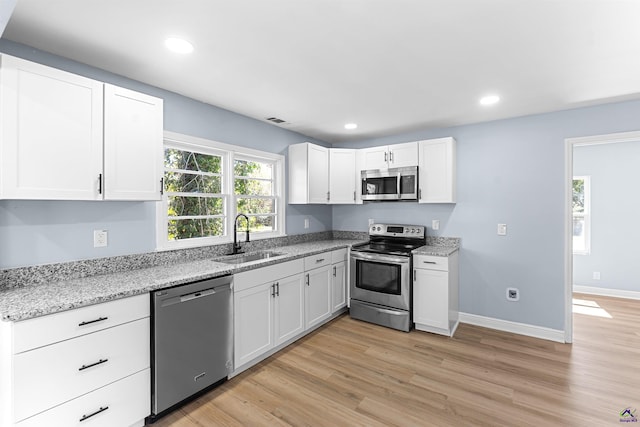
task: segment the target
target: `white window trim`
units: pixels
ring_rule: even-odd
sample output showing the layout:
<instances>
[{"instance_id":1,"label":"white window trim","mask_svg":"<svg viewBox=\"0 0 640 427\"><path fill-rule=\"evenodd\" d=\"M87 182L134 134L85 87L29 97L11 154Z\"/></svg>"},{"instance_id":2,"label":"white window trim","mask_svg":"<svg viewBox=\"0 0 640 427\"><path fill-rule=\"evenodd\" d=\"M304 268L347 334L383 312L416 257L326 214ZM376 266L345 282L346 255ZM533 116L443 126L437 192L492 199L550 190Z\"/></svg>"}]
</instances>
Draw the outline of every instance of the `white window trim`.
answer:
<instances>
[{"instance_id":1,"label":"white window trim","mask_svg":"<svg viewBox=\"0 0 640 427\"><path fill-rule=\"evenodd\" d=\"M162 200L156 203L156 249L159 251L198 247L228 243L233 242L233 232L234 220L237 215L233 187L234 176L233 171L234 158L253 159L260 161L270 162L274 164L274 196L276 196L276 232L252 233L249 237L254 240L285 236L286 213L284 174L284 156L277 154L224 143L172 132L164 131L163 150L166 143L173 147L199 151L204 153L222 156L223 174L222 186L223 192L226 196L225 205L225 234L221 236L195 238L173 241L167 240L167 195L163 195ZM163 157L163 170L164 168L164 155Z\"/></svg>"},{"instance_id":2,"label":"white window trim","mask_svg":"<svg viewBox=\"0 0 640 427\"><path fill-rule=\"evenodd\" d=\"M584 214L572 214L573 218L577 216L584 218L585 249L578 249L573 248L573 254L578 255L589 255L591 247L590 237L591 235L591 193L590 176L574 176L573 180L584 180L584 191L585 195L584 204Z\"/></svg>"}]
</instances>

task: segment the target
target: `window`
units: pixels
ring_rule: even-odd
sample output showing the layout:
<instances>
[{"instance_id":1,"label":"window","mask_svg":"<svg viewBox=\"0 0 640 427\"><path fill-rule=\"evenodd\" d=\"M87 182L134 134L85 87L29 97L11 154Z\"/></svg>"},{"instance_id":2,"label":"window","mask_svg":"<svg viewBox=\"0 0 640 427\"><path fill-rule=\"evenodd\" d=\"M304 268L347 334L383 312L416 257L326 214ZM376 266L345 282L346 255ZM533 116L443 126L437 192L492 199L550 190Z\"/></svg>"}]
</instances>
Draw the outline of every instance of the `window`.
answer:
<instances>
[{"instance_id":1,"label":"window","mask_svg":"<svg viewBox=\"0 0 640 427\"><path fill-rule=\"evenodd\" d=\"M162 202L158 203L157 220L157 242L160 249L192 247L229 242L233 241L233 222L238 212L248 216L252 239L284 235L283 156L181 135L165 132L164 151L164 193ZM243 230L245 226L243 220L239 220L239 228ZM241 241L245 238L242 232Z\"/></svg>"},{"instance_id":2,"label":"window","mask_svg":"<svg viewBox=\"0 0 640 427\"><path fill-rule=\"evenodd\" d=\"M577 176L573 178L573 194L572 198L573 216L573 254L590 254L590 176Z\"/></svg>"},{"instance_id":3,"label":"window","mask_svg":"<svg viewBox=\"0 0 640 427\"><path fill-rule=\"evenodd\" d=\"M274 163L256 159L244 158L237 155L234 160L234 192L236 204L236 212L245 214L249 217L250 231L260 233L273 232L275 228L276 211L277 199L275 195L274 180Z\"/></svg>"}]
</instances>

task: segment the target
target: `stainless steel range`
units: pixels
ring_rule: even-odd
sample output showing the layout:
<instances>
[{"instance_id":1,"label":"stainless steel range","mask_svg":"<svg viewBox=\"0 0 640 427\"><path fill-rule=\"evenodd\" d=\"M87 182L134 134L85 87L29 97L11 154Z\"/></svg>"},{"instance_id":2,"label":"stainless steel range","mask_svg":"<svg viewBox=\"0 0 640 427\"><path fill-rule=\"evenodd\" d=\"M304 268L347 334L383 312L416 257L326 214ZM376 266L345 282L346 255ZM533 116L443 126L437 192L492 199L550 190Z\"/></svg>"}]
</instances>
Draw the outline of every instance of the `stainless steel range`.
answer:
<instances>
[{"instance_id":1,"label":"stainless steel range","mask_svg":"<svg viewBox=\"0 0 640 427\"><path fill-rule=\"evenodd\" d=\"M362 320L408 332L412 326L412 280L411 251L426 244L425 227L414 225L382 224L372 224L369 229L369 242L354 246L351 251L350 262L350 314L352 318Z\"/></svg>"}]
</instances>

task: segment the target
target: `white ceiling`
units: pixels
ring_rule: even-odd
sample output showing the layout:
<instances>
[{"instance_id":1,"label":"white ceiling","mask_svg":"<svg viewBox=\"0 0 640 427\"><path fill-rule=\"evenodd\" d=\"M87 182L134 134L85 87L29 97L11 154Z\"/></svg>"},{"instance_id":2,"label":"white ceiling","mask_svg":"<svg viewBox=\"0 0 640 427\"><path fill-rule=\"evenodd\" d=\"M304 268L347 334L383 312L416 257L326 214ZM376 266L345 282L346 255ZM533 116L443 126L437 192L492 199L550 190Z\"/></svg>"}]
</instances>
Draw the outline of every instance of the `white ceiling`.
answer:
<instances>
[{"instance_id":1,"label":"white ceiling","mask_svg":"<svg viewBox=\"0 0 640 427\"><path fill-rule=\"evenodd\" d=\"M3 37L262 120L274 116L285 120L283 127L329 142L342 142L428 128L465 124L622 100L640 98L640 0L182 0L19 0ZM195 52L184 57L167 51L162 42L169 35L179 35L194 43ZM489 92L500 95L501 103L490 107L479 106L478 99ZM360 125L355 131L347 131L342 126L349 121Z\"/></svg>"}]
</instances>

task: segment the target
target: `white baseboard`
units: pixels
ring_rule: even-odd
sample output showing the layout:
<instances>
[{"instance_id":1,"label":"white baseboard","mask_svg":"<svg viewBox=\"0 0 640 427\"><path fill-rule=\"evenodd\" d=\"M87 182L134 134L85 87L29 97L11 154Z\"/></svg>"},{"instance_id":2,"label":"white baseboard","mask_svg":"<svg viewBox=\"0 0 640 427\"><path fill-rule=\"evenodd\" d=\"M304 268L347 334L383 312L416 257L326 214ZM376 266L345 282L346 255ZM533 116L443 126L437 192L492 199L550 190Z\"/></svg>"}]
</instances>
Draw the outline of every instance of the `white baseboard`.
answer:
<instances>
[{"instance_id":1,"label":"white baseboard","mask_svg":"<svg viewBox=\"0 0 640 427\"><path fill-rule=\"evenodd\" d=\"M636 291L632 291L615 289L604 288L585 286L577 285L573 285L573 291L579 293L622 298L640 300L640 292Z\"/></svg>"},{"instance_id":2,"label":"white baseboard","mask_svg":"<svg viewBox=\"0 0 640 427\"><path fill-rule=\"evenodd\" d=\"M460 322L497 330L548 340L556 342L565 343L565 335L564 331L543 327L509 321L461 312L459 315Z\"/></svg>"}]
</instances>

